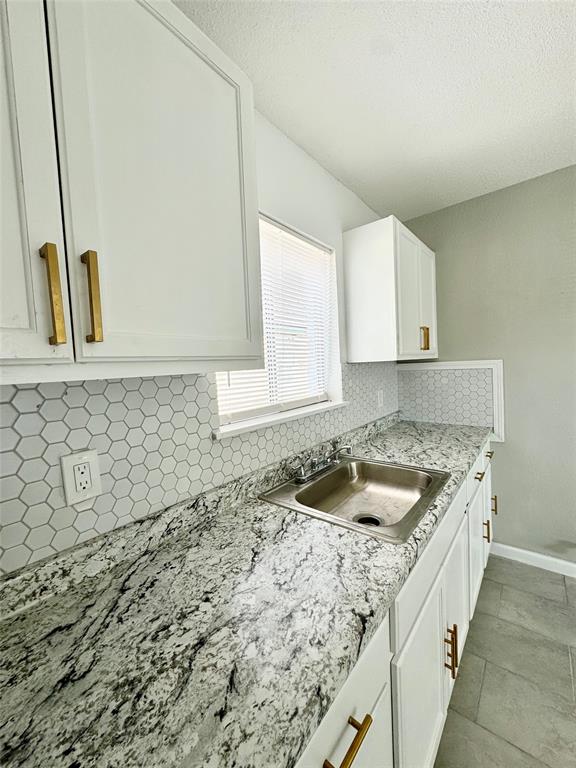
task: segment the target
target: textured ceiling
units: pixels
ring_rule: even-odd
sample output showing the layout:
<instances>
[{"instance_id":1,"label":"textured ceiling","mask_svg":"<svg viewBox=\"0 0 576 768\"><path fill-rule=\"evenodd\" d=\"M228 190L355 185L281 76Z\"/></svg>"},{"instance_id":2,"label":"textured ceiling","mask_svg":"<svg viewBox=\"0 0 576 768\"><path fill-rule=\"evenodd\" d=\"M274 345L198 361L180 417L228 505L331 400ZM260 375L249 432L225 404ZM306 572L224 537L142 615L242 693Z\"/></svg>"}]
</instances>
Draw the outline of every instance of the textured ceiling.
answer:
<instances>
[{"instance_id":1,"label":"textured ceiling","mask_svg":"<svg viewBox=\"0 0 576 768\"><path fill-rule=\"evenodd\" d=\"M254 85L257 109L383 216L393 211L404 220L576 163L576 2L331 2L176 0L176 4L248 74Z\"/></svg>"}]
</instances>

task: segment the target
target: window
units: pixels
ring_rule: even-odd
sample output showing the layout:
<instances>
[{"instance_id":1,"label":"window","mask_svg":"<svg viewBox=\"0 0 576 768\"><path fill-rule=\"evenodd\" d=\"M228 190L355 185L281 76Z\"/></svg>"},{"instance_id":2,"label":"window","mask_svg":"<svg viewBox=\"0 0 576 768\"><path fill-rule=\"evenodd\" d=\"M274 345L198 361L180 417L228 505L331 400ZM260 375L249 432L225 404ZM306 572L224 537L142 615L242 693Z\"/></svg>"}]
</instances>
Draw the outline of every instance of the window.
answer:
<instances>
[{"instance_id":1,"label":"window","mask_svg":"<svg viewBox=\"0 0 576 768\"><path fill-rule=\"evenodd\" d=\"M216 374L220 421L222 425L329 401L329 389L338 347L335 256L333 251L262 216L260 222L260 237L265 368L261 370L237 371Z\"/></svg>"}]
</instances>

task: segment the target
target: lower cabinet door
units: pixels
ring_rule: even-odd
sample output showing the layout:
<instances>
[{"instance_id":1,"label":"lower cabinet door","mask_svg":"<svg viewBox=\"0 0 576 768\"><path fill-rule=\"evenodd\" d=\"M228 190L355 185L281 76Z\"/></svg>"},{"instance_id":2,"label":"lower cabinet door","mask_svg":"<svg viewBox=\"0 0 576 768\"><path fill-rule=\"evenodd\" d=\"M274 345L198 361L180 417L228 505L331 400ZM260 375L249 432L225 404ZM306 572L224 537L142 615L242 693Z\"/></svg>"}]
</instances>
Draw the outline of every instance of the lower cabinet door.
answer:
<instances>
[{"instance_id":1,"label":"lower cabinet door","mask_svg":"<svg viewBox=\"0 0 576 768\"><path fill-rule=\"evenodd\" d=\"M445 707L449 703L468 631L470 610L469 605L469 559L468 536L468 518L463 517L460 526L448 553L443 569L444 578L443 593L445 628L445 644L446 663L453 666L453 670L445 667Z\"/></svg>"},{"instance_id":2,"label":"lower cabinet door","mask_svg":"<svg viewBox=\"0 0 576 768\"><path fill-rule=\"evenodd\" d=\"M484 549L484 567L486 566L490 552L493 535L492 501L491 467L488 463L483 481L484 505L484 519L483 523Z\"/></svg>"},{"instance_id":3,"label":"lower cabinet door","mask_svg":"<svg viewBox=\"0 0 576 768\"><path fill-rule=\"evenodd\" d=\"M298 761L296 768L323 768L327 764L339 768L352 746L361 743L353 763L354 768L393 768L392 724L390 676L389 622L386 618L360 657Z\"/></svg>"},{"instance_id":4,"label":"lower cabinet door","mask_svg":"<svg viewBox=\"0 0 576 768\"><path fill-rule=\"evenodd\" d=\"M470 610L469 615L472 619L483 576L485 560L484 543L483 535L485 528L484 524L485 520L485 513L484 494L481 488L475 495L468 509L469 543L469 576L470 598Z\"/></svg>"},{"instance_id":5,"label":"lower cabinet door","mask_svg":"<svg viewBox=\"0 0 576 768\"><path fill-rule=\"evenodd\" d=\"M377 701L371 712L372 723L358 754L353 764L354 768L393 768L393 763L391 701L391 692L390 685L386 684L383 688ZM339 768L340 763L336 762L334 767Z\"/></svg>"},{"instance_id":6,"label":"lower cabinet door","mask_svg":"<svg viewBox=\"0 0 576 768\"><path fill-rule=\"evenodd\" d=\"M440 739L445 718L444 665L444 625L442 597L443 573L442 571L429 594L417 620L402 649L392 662L393 719L396 768L432 768Z\"/></svg>"}]
</instances>

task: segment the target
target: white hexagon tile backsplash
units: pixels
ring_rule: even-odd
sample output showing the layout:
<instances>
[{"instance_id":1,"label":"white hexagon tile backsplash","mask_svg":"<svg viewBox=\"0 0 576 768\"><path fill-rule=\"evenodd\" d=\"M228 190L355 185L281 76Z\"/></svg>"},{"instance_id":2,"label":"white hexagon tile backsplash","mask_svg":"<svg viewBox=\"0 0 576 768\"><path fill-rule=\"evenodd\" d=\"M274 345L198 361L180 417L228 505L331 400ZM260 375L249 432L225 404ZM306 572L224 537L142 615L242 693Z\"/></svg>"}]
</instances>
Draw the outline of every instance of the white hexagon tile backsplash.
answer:
<instances>
[{"instance_id":1,"label":"white hexagon tile backsplash","mask_svg":"<svg viewBox=\"0 0 576 768\"><path fill-rule=\"evenodd\" d=\"M399 405L403 419L439 423L462 424L474 426L493 426L494 409L493 396L492 371L488 368L436 369L403 369L401 364L398 369L399 383Z\"/></svg>"},{"instance_id":2,"label":"white hexagon tile backsplash","mask_svg":"<svg viewBox=\"0 0 576 768\"><path fill-rule=\"evenodd\" d=\"M218 422L213 378L193 375L0 387L0 572L9 572L257 469L398 409L397 373L395 363L343 365L343 386L347 407L214 442L211 435ZM99 454L103 492L88 511L79 512L65 503L60 466L60 456L85 449L95 449ZM378 406L377 390L384 390L383 407Z\"/></svg>"}]
</instances>

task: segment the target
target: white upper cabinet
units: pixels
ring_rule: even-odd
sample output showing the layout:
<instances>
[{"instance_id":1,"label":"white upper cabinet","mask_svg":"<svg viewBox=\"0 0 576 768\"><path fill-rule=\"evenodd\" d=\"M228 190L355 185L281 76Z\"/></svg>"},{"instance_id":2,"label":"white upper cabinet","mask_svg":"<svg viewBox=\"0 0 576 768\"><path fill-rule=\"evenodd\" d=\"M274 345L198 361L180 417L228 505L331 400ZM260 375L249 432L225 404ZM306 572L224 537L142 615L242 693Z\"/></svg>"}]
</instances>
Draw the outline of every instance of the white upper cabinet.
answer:
<instances>
[{"instance_id":1,"label":"white upper cabinet","mask_svg":"<svg viewBox=\"0 0 576 768\"><path fill-rule=\"evenodd\" d=\"M420 314L419 327L419 344L418 348L422 356L435 358L438 354L437 333L436 286L435 253L420 242L419 255L419 310Z\"/></svg>"},{"instance_id":2,"label":"white upper cabinet","mask_svg":"<svg viewBox=\"0 0 576 768\"><path fill-rule=\"evenodd\" d=\"M1 213L0 244L0 359L4 365L12 367L23 362L71 362L73 354L58 179L58 173L43 4L41 0L0 2L0 18L2 38L2 69L0 75ZM54 322L52 316L52 302L54 302Z\"/></svg>"},{"instance_id":3,"label":"white upper cabinet","mask_svg":"<svg viewBox=\"0 0 576 768\"><path fill-rule=\"evenodd\" d=\"M348 341L348 361L357 362L436 358L437 354L435 254L392 215L384 219L344 232Z\"/></svg>"},{"instance_id":4,"label":"white upper cabinet","mask_svg":"<svg viewBox=\"0 0 576 768\"><path fill-rule=\"evenodd\" d=\"M56 209L56 222L63 217L73 326L67 323L69 338L74 336L75 366L59 376L65 378L244 369L262 366L261 293L259 267L258 207L255 186L252 88L244 74L170 2L157 0L47 0L48 39L51 58L63 211L59 211L59 192L54 171L50 207ZM45 28L39 23L43 45L31 45L24 69L44 81L46 105L33 104L35 127L52 126ZM46 225L35 237L33 249L46 240L58 242L62 263L63 245ZM46 193L44 175L34 168L34 194ZM3 257L12 284L18 264L14 255ZM21 315L33 292L23 276L19 282L27 288L18 308ZM36 358L51 357L55 354L46 340ZM28 381L53 377L37 366ZM46 140L56 168L54 136ZM63 289L67 285L65 264L60 263Z\"/></svg>"}]
</instances>

